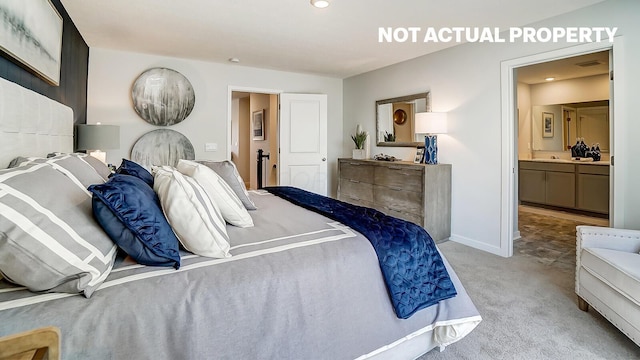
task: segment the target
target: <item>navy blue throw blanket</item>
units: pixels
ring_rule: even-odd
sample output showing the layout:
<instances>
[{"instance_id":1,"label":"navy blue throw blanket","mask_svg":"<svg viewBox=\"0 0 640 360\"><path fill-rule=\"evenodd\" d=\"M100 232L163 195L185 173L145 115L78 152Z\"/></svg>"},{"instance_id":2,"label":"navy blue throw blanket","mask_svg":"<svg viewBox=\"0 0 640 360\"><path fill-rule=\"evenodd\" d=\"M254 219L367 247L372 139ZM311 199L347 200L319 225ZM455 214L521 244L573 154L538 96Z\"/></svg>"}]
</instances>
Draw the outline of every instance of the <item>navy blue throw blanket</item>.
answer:
<instances>
[{"instance_id":1,"label":"navy blue throw blanket","mask_svg":"<svg viewBox=\"0 0 640 360\"><path fill-rule=\"evenodd\" d=\"M359 232L368 238L375 250L397 317L407 319L417 311L449 298L454 297L457 293L433 240L423 228L413 223L392 217L370 208L353 205L296 188L284 187L265 187L269 192L293 203L339 222Z\"/></svg>"}]
</instances>

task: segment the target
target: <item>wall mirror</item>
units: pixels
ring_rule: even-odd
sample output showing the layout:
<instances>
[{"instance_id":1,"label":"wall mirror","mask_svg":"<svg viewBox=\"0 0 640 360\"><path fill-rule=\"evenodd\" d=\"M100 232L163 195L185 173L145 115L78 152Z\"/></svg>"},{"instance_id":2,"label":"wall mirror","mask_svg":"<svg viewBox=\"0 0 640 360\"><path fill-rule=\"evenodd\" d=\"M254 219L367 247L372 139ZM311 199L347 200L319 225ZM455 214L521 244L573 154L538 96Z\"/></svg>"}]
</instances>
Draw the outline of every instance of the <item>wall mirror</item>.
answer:
<instances>
[{"instance_id":1,"label":"wall mirror","mask_svg":"<svg viewBox=\"0 0 640 360\"><path fill-rule=\"evenodd\" d=\"M414 130L415 126L415 113L431 111L429 91L417 94L387 99L376 101L376 138L378 146L416 147L424 144L424 142L416 137Z\"/></svg>"},{"instance_id":2,"label":"wall mirror","mask_svg":"<svg viewBox=\"0 0 640 360\"><path fill-rule=\"evenodd\" d=\"M570 147L576 143L576 138L584 138L585 143L589 146L599 142L601 151L609 152L609 100L575 103L543 105L532 105L532 138L534 151L569 151Z\"/></svg>"}]
</instances>

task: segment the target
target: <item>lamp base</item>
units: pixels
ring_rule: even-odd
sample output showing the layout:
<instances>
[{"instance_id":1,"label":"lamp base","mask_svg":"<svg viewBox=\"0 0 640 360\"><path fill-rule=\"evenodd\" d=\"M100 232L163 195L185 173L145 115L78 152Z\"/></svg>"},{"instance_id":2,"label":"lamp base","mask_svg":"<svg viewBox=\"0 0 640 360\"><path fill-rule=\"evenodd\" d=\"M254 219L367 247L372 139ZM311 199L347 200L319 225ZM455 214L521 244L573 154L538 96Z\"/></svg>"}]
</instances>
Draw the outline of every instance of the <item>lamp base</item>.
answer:
<instances>
[{"instance_id":1,"label":"lamp base","mask_svg":"<svg viewBox=\"0 0 640 360\"><path fill-rule=\"evenodd\" d=\"M425 154L424 159L426 164L438 164L437 151L437 135L425 135Z\"/></svg>"},{"instance_id":2,"label":"lamp base","mask_svg":"<svg viewBox=\"0 0 640 360\"><path fill-rule=\"evenodd\" d=\"M100 160L101 161L106 164L106 152L98 150L88 151L88 155Z\"/></svg>"}]
</instances>

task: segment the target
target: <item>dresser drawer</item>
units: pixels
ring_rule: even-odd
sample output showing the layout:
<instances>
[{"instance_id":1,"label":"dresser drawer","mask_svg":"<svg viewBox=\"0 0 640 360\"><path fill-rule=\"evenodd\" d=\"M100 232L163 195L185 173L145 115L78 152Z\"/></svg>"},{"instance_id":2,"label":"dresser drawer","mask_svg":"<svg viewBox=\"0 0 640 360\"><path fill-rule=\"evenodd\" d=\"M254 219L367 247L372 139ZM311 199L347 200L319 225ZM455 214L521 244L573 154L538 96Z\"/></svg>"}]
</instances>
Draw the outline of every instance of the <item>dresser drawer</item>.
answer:
<instances>
[{"instance_id":1,"label":"dresser drawer","mask_svg":"<svg viewBox=\"0 0 640 360\"><path fill-rule=\"evenodd\" d=\"M373 183L374 166L359 162L353 162L346 160L339 163L340 168L339 170L341 179L348 179L371 184Z\"/></svg>"},{"instance_id":2,"label":"dresser drawer","mask_svg":"<svg viewBox=\"0 0 640 360\"><path fill-rule=\"evenodd\" d=\"M351 200L360 200L369 202L373 203L374 199L373 192L373 185L368 183L361 182L354 180L341 178L339 186L340 186L340 194L342 198L340 200L344 201L351 202Z\"/></svg>"},{"instance_id":3,"label":"dresser drawer","mask_svg":"<svg viewBox=\"0 0 640 360\"><path fill-rule=\"evenodd\" d=\"M547 171L566 172L575 172L575 165L572 163L557 163L543 162L523 161L519 161L519 165L520 169L539 170Z\"/></svg>"},{"instance_id":4,"label":"dresser drawer","mask_svg":"<svg viewBox=\"0 0 640 360\"><path fill-rule=\"evenodd\" d=\"M424 219L420 214L412 213L390 209L384 206L377 205L376 209L388 215L411 222L420 226L424 226Z\"/></svg>"},{"instance_id":5,"label":"dresser drawer","mask_svg":"<svg viewBox=\"0 0 640 360\"><path fill-rule=\"evenodd\" d=\"M415 213L422 216L423 210L423 194L420 192L409 191L387 187L385 186L374 185L373 187L374 203L395 211L410 213Z\"/></svg>"},{"instance_id":6,"label":"dresser drawer","mask_svg":"<svg viewBox=\"0 0 640 360\"><path fill-rule=\"evenodd\" d=\"M388 166L381 166L376 168L374 172L374 184L385 186L397 189L404 189L411 190L415 189L416 192L420 192L423 186L423 169L417 168L419 169L410 168L399 165L398 166L390 165Z\"/></svg>"},{"instance_id":7,"label":"dresser drawer","mask_svg":"<svg viewBox=\"0 0 640 360\"><path fill-rule=\"evenodd\" d=\"M349 198L346 197L342 195L338 196L338 200L346 202L355 205L371 208L375 208L375 204L371 202L359 199Z\"/></svg>"},{"instance_id":8,"label":"dresser drawer","mask_svg":"<svg viewBox=\"0 0 640 360\"><path fill-rule=\"evenodd\" d=\"M578 172L581 174L607 175L611 174L610 173L610 169L609 166L603 165L578 165Z\"/></svg>"}]
</instances>

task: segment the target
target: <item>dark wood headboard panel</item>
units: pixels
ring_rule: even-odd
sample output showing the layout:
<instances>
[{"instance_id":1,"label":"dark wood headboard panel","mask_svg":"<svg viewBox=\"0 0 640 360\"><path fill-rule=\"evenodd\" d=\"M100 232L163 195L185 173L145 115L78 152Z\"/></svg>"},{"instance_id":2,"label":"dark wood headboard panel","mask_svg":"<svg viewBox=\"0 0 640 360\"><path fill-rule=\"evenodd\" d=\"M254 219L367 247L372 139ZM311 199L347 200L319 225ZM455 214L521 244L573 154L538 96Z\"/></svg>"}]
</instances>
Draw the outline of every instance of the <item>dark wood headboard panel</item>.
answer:
<instances>
[{"instance_id":1,"label":"dark wood headboard panel","mask_svg":"<svg viewBox=\"0 0 640 360\"><path fill-rule=\"evenodd\" d=\"M0 77L16 83L68 106L72 108L74 113L74 124L81 124L86 123L87 103L87 87L89 48L77 29L59 0L51 0L63 19L63 36L61 66L60 86L52 86L33 73L28 70L8 55L0 51Z\"/></svg>"}]
</instances>

